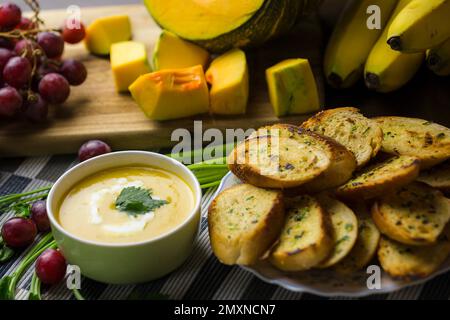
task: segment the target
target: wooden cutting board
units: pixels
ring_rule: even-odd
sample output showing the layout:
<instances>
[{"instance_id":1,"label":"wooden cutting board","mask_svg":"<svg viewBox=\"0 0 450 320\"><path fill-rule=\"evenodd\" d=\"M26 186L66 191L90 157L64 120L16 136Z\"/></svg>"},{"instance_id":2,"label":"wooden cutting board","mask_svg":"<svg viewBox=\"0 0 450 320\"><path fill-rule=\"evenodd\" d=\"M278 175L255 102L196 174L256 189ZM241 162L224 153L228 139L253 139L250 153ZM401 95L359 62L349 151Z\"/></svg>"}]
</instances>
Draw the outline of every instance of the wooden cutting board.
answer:
<instances>
[{"instance_id":1,"label":"wooden cutting board","mask_svg":"<svg viewBox=\"0 0 450 320\"><path fill-rule=\"evenodd\" d=\"M174 129L185 128L191 131L195 120L202 120L203 130L210 128L217 128L223 131L228 128L256 128L263 125L279 121L274 115L268 99L264 71L269 66L287 58L301 57L310 59L323 98L323 83L321 75L321 60L322 34L319 23L313 18L307 18L291 34L271 42L259 49L247 51L251 77L250 82L250 99L247 114L243 116L225 117L206 115L191 118L160 122L150 120L145 117L129 94L117 94L115 90L108 57L96 57L88 53L82 44L72 46L66 45L64 57L73 57L84 62L88 70L88 79L83 85L73 88L69 99L63 106L51 106L49 121L41 125L32 124L21 121L0 122L0 156L24 156L76 152L83 142L90 139L101 139L108 142L114 150L129 149L146 149L158 147L168 147L178 141L171 141L171 134ZM86 24L99 17L116 14L126 14L131 17L134 39L146 43L150 57L155 42L160 32L159 28L154 22L143 5L82 8L82 21ZM66 12L61 10L43 12L42 16L49 27L60 27L66 16ZM283 117L283 122L298 123L303 120L306 116Z\"/></svg>"}]
</instances>

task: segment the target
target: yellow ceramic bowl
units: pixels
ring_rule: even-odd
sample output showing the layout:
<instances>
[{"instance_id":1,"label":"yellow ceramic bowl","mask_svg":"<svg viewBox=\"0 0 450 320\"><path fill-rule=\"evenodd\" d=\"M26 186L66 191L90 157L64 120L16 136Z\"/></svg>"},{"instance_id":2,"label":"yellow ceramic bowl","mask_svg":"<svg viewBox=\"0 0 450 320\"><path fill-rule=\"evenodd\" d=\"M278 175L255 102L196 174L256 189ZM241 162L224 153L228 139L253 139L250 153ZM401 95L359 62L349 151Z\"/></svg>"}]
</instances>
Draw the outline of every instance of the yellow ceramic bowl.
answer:
<instances>
[{"instance_id":1,"label":"yellow ceramic bowl","mask_svg":"<svg viewBox=\"0 0 450 320\"><path fill-rule=\"evenodd\" d=\"M191 252L199 230L200 216L201 188L194 174L185 166L179 162L161 154L142 151L122 151L108 154L93 158L77 165L60 177L51 189L47 201L47 209L53 234L58 246L63 253L69 264L78 266L82 274L97 281L114 284L121 284L145 282L164 276L178 267L184 262ZM85 178L102 170L129 165L137 165L150 166L171 172L184 180L190 187L194 194L194 208L189 214L185 221L170 231L150 240L129 244L106 244L82 239L66 231L59 223L56 217L61 202L74 185Z\"/></svg>"}]
</instances>

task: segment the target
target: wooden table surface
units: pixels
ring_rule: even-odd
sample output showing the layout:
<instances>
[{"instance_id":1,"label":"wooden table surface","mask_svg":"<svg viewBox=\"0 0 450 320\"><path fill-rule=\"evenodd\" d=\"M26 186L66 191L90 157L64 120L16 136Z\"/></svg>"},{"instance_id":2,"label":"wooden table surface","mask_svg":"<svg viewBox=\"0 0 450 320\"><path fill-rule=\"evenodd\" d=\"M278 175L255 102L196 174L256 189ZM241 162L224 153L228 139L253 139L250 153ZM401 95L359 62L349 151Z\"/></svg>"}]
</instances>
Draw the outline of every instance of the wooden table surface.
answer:
<instances>
[{"instance_id":1,"label":"wooden table surface","mask_svg":"<svg viewBox=\"0 0 450 320\"><path fill-rule=\"evenodd\" d=\"M268 98L265 76L265 69L278 62L288 58L303 57L309 59L314 71L320 92L323 93L323 79L321 69L321 60L322 32L317 19L304 19L293 32L255 50L247 50L250 73L250 96L246 115L235 116L217 116L205 114L189 118L158 122L147 119L129 94L118 94L115 90L114 82L108 58L90 55L82 44L66 46L64 57L72 57L83 61L88 71L87 81L81 86L71 88L71 96L62 106L51 106L48 122L41 124L30 124L24 121L4 121L0 123L0 156L25 156L76 152L82 143L91 139L100 139L106 141L115 150L161 148L176 144L178 140L172 141L171 136L175 129L183 128L193 131L195 120L201 120L204 130L211 128L224 132L228 129L239 128L245 130L280 121L298 124L309 115L300 115L285 117L281 120L275 116ZM134 40L144 42L150 56L161 29L156 25L143 5L131 5L82 8L82 20L87 24L100 16L119 14L126 14L130 16ZM42 17L48 26L55 27L61 24L66 14L65 10L43 10Z\"/></svg>"},{"instance_id":2,"label":"wooden table surface","mask_svg":"<svg viewBox=\"0 0 450 320\"><path fill-rule=\"evenodd\" d=\"M91 73L85 85L75 88L68 103L60 108L53 108L51 121L43 126L34 126L19 124L8 124L0 129L0 156L49 154L74 152L83 141L94 138L104 139L112 144L114 149L146 148L167 146L171 144L170 135L173 130L179 128L193 129L193 118L166 122L153 122L145 118L128 95L118 95L113 91L112 79L108 60L88 55L82 45L77 45L66 50L68 56L76 57L84 62ZM423 67L410 84L391 94L380 94L367 90L361 81L356 87L348 90L335 90L323 85L321 67L321 56L328 36L342 5L342 1L326 0L321 9L322 30L318 30L305 21L306 32L296 33L294 42L289 36L272 41L260 49L248 51L252 79L251 84L251 101L248 114L245 118L231 118L202 116L195 119L204 120L204 129L213 128L225 129L255 127L279 120L274 117L268 100L264 78L264 69L283 58L299 56L310 58L321 90L325 95L324 104L327 108L341 106L357 106L368 116L383 115L401 115L419 117L434 121L450 126L450 77L437 77ZM142 5L128 5L126 6L109 6L98 8L82 7L82 19L88 23L99 16L121 12L132 16L134 33L136 39L147 43L150 52L159 31ZM44 16L51 25L58 25L63 18L64 11L45 11ZM43 7L57 3L60 9L69 2L45 0L41 2ZM105 0L88 2L81 0L78 5L93 5L111 3ZM297 123L302 117L281 120ZM134 0L115 0L122 3L137 2Z\"/></svg>"}]
</instances>

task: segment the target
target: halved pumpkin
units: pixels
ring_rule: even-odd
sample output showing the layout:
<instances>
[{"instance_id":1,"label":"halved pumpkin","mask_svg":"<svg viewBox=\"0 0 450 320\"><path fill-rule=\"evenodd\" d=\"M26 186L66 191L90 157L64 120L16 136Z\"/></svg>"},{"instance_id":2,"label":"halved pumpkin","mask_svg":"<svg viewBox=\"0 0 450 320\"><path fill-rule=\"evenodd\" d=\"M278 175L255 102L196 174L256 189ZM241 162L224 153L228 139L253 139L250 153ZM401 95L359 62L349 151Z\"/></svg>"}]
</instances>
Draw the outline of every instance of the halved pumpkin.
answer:
<instances>
[{"instance_id":1,"label":"halved pumpkin","mask_svg":"<svg viewBox=\"0 0 450 320\"><path fill-rule=\"evenodd\" d=\"M212 52L223 52L234 47L252 46L260 44L275 36L287 31L295 24L298 14L308 10L321 0L315 0L311 1L301 0L205 0L144 0L145 5L154 19L161 27L174 33L183 38L197 43Z\"/></svg>"}]
</instances>

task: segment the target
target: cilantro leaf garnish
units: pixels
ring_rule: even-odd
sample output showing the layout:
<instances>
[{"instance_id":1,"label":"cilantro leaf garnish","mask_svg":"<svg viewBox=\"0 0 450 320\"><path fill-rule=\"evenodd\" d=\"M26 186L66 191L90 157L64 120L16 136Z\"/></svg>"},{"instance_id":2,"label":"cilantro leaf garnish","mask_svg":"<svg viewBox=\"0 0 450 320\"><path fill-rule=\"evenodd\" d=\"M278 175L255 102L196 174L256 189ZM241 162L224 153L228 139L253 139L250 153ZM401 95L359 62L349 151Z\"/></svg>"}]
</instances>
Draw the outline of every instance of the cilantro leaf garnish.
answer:
<instances>
[{"instance_id":1,"label":"cilantro leaf garnish","mask_svg":"<svg viewBox=\"0 0 450 320\"><path fill-rule=\"evenodd\" d=\"M157 200L152 198L150 190L138 187L125 187L121 192L116 200L115 204L116 208L120 211L125 212L130 215L135 216L147 213L164 205L168 203L166 200Z\"/></svg>"}]
</instances>

